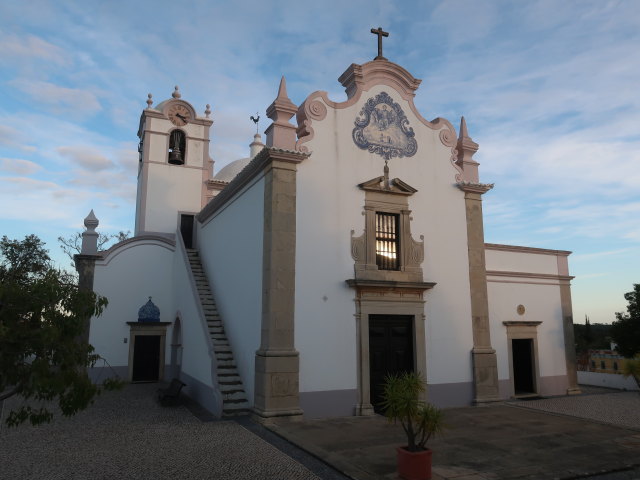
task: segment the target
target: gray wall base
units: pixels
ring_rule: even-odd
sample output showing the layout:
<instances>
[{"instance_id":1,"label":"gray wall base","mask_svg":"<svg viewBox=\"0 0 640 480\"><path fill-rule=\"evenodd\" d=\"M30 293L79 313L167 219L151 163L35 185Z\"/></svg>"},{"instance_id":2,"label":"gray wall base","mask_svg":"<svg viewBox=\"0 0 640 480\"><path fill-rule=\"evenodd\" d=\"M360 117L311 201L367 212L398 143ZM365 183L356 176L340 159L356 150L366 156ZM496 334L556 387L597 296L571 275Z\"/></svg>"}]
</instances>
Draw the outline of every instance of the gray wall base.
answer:
<instances>
[{"instance_id":1,"label":"gray wall base","mask_svg":"<svg viewBox=\"0 0 640 480\"><path fill-rule=\"evenodd\" d=\"M216 400L218 396L213 388L203 383L187 374L184 371L180 373L180 379L187 385L183 388L183 392L202 407L218 418L220 418L222 413L222 404Z\"/></svg>"},{"instance_id":2,"label":"gray wall base","mask_svg":"<svg viewBox=\"0 0 640 480\"><path fill-rule=\"evenodd\" d=\"M326 391L304 392L299 392L300 405L306 419L346 416L354 415L354 406L357 402L357 389L350 389L348 390L336 390Z\"/></svg>"},{"instance_id":3,"label":"gray wall base","mask_svg":"<svg viewBox=\"0 0 640 480\"><path fill-rule=\"evenodd\" d=\"M129 380L129 366L116 366L114 367L95 367L88 369L88 373L89 377L93 383L101 384L104 379L111 378L118 378L123 381L128 382Z\"/></svg>"},{"instance_id":4,"label":"gray wall base","mask_svg":"<svg viewBox=\"0 0 640 480\"><path fill-rule=\"evenodd\" d=\"M427 387L427 400L431 403L438 407L455 407L468 406L472 404L474 397L474 390L472 382L462 382L458 383L429 384Z\"/></svg>"},{"instance_id":5,"label":"gray wall base","mask_svg":"<svg viewBox=\"0 0 640 480\"><path fill-rule=\"evenodd\" d=\"M540 377L540 385L538 391L540 395L548 396L559 395L566 395L568 386L569 384L567 375L560 375L558 376L552 376Z\"/></svg>"}]
</instances>

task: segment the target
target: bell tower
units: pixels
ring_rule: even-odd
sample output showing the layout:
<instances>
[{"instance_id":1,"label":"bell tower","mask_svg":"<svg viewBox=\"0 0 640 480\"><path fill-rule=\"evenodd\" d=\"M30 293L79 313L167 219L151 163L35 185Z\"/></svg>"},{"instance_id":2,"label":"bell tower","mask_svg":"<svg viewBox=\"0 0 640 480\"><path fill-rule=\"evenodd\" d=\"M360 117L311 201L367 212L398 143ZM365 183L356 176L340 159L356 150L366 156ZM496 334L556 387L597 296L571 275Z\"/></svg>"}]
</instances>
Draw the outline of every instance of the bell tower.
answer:
<instances>
[{"instance_id":1,"label":"bell tower","mask_svg":"<svg viewBox=\"0 0 640 480\"><path fill-rule=\"evenodd\" d=\"M207 104L204 117L199 117L191 104L181 99L181 94L176 86L171 98L153 107L152 94L148 95L147 106L141 114L138 136L140 140L138 149L139 157L135 226L135 236L150 233L168 235L174 234L180 226L181 216L197 214L206 203L207 183L211 176L213 162L209 156L210 128L214 121L209 118L211 111Z\"/></svg>"}]
</instances>

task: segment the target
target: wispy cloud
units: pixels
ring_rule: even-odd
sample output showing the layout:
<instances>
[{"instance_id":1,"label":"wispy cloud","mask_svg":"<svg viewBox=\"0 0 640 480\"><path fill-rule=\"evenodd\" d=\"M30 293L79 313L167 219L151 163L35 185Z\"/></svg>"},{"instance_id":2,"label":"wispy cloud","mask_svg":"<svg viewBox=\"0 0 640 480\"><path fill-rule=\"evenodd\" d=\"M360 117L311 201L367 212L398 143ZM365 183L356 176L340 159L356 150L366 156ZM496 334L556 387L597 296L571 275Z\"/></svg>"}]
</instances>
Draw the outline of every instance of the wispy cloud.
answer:
<instances>
[{"instance_id":1,"label":"wispy cloud","mask_svg":"<svg viewBox=\"0 0 640 480\"><path fill-rule=\"evenodd\" d=\"M83 146L61 146L56 148L57 152L64 157L69 159L83 169L93 171L99 171L108 169L114 167L114 163L96 150L95 148Z\"/></svg>"},{"instance_id":2,"label":"wispy cloud","mask_svg":"<svg viewBox=\"0 0 640 480\"><path fill-rule=\"evenodd\" d=\"M26 35L22 36L14 34L0 35L0 59L16 61L22 61L26 58L31 58L54 63L60 66L68 66L71 62L69 55L60 47L48 42L41 38L34 35Z\"/></svg>"},{"instance_id":3,"label":"wispy cloud","mask_svg":"<svg viewBox=\"0 0 640 480\"><path fill-rule=\"evenodd\" d=\"M41 170L41 166L31 161L21 159L11 158L0 158L0 172L7 172L13 174L24 175L26 176L31 175Z\"/></svg>"},{"instance_id":4,"label":"wispy cloud","mask_svg":"<svg viewBox=\"0 0 640 480\"><path fill-rule=\"evenodd\" d=\"M33 100L43 105L40 106L50 108L55 112L63 116L69 116L73 119L83 118L94 115L100 111L102 107L98 99L94 93L90 91L81 89L64 87L48 82L19 79L11 82L12 85L19 90L31 96Z\"/></svg>"}]
</instances>

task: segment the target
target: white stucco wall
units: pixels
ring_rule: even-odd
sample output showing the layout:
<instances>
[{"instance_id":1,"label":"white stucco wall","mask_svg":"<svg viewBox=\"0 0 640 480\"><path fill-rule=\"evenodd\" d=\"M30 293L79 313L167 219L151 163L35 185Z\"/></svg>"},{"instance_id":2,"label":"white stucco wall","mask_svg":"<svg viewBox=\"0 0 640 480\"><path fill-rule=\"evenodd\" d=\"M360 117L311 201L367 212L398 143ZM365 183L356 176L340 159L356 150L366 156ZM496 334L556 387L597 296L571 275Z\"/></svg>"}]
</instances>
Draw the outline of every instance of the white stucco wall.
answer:
<instances>
[{"instance_id":1,"label":"white stucco wall","mask_svg":"<svg viewBox=\"0 0 640 480\"><path fill-rule=\"evenodd\" d=\"M638 386L632 377L625 377L619 374L612 374L596 372L578 371L577 373L579 385L588 385L612 388L623 390L636 391L638 390Z\"/></svg>"},{"instance_id":2,"label":"white stucco wall","mask_svg":"<svg viewBox=\"0 0 640 480\"><path fill-rule=\"evenodd\" d=\"M108 299L109 303L102 316L91 320L90 342L95 348L97 353L104 357L111 366L128 366L130 328L126 322L136 322L138 311L147 301L151 295L153 303L160 309L161 321L172 322L174 313L172 286L174 247L160 240L145 239L129 241L117 247L102 261L96 262L94 282L94 290ZM165 355L165 364L170 361L170 348L171 328L168 328Z\"/></svg>"},{"instance_id":3,"label":"white stucco wall","mask_svg":"<svg viewBox=\"0 0 640 480\"><path fill-rule=\"evenodd\" d=\"M249 403L253 405L254 391L255 351L259 348L261 333L263 244L264 177L256 179L206 222L198 227L197 240L201 257L227 336L232 347L238 370L242 379Z\"/></svg>"},{"instance_id":4,"label":"white stucco wall","mask_svg":"<svg viewBox=\"0 0 640 480\"><path fill-rule=\"evenodd\" d=\"M548 254L541 254L512 251L493 250L489 248L485 253L487 270L534 273L541 274L558 274L558 260L557 256Z\"/></svg>"},{"instance_id":5,"label":"white stucco wall","mask_svg":"<svg viewBox=\"0 0 640 480\"><path fill-rule=\"evenodd\" d=\"M560 290L558 285L522 283L508 283L491 281L491 276L488 284L489 306L492 346L496 349L498 365L498 373L500 381L509 379L509 364L507 330L502 321L543 321L537 328L539 373L543 377L566 375L566 367L562 313L560 299ZM521 303L525 308L525 315L519 315L516 310Z\"/></svg>"},{"instance_id":6,"label":"white stucco wall","mask_svg":"<svg viewBox=\"0 0 640 480\"><path fill-rule=\"evenodd\" d=\"M352 139L354 121L366 100L383 91L388 93L400 104L416 134L419 149L413 157L392 159L389 163L391 179L397 177L419 190L408 199L412 215L411 232L417 241L423 234L425 243L424 280L438 283L434 289L426 293L427 378L430 383L471 382L470 355L472 341L464 193L454 186L456 170L450 163L451 150L440 142L439 133L423 125L414 115L406 102L389 86L377 86L368 91L351 107L335 111L329 105L326 119L313 122L314 138L305 144L313 154L298 166L297 190L296 297L296 347L300 352L300 391L354 389L357 385L356 331L354 293L343 281L354 276L354 262L350 254L350 230L358 237L364 230L364 193L357 185L383 174L384 158L357 148Z\"/></svg>"},{"instance_id":7,"label":"white stucco wall","mask_svg":"<svg viewBox=\"0 0 640 480\"><path fill-rule=\"evenodd\" d=\"M198 168L192 168L167 164L161 164L151 163L149 167L149 180L147 185L145 231L154 232L174 233L179 226L178 211L198 213L200 211L202 190L202 170Z\"/></svg>"}]
</instances>

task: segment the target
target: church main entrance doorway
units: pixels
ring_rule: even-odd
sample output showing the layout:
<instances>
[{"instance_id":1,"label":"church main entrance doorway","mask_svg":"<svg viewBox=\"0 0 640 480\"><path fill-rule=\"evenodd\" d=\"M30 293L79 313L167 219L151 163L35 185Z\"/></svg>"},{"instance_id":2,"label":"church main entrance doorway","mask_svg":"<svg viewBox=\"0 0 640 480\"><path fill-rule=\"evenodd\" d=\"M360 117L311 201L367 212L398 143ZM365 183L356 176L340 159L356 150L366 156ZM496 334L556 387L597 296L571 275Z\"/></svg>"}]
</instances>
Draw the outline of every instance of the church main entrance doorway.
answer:
<instances>
[{"instance_id":1,"label":"church main entrance doorway","mask_svg":"<svg viewBox=\"0 0 640 480\"><path fill-rule=\"evenodd\" d=\"M136 335L134 342L132 377L132 382L155 382L159 380L160 360L160 353L161 335Z\"/></svg>"},{"instance_id":2,"label":"church main entrance doorway","mask_svg":"<svg viewBox=\"0 0 640 480\"><path fill-rule=\"evenodd\" d=\"M534 381L535 376L534 371L534 360L533 339L512 339L513 378L515 395L524 395L536 393Z\"/></svg>"},{"instance_id":3,"label":"church main entrance doorway","mask_svg":"<svg viewBox=\"0 0 640 480\"><path fill-rule=\"evenodd\" d=\"M384 380L387 375L410 371L414 371L413 336L413 315L369 315L369 342L370 388L371 402L376 413L382 413L381 404Z\"/></svg>"}]
</instances>

